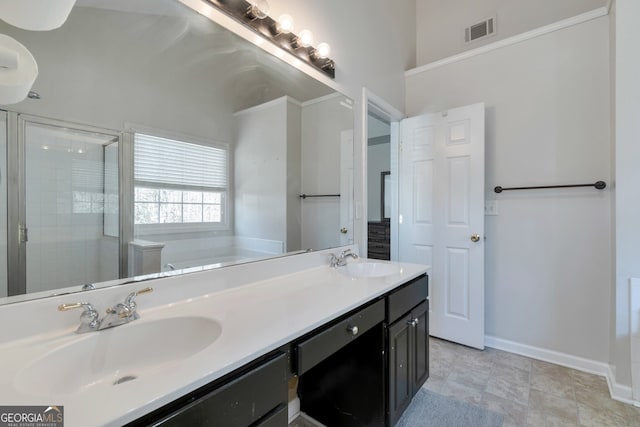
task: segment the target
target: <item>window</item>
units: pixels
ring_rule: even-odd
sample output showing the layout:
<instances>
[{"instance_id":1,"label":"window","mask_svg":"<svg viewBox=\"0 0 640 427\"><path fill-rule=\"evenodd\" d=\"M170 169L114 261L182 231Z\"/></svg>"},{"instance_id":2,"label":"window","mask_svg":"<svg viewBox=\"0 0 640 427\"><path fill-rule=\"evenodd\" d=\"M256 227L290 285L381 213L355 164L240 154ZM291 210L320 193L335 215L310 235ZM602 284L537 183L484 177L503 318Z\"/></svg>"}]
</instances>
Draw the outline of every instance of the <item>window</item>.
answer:
<instances>
[{"instance_id":1,"label":"window","mask_svg":"<svg viewBox=\"0 0 640 427\"><path fill-rule=\"evenodd\" d=\"M134 178L135 184L134 207L135 225L164 224L193 224L226 225L228 149L222 146L208 146L137 133L134 137Z\"/></svg>"}]
</instances>

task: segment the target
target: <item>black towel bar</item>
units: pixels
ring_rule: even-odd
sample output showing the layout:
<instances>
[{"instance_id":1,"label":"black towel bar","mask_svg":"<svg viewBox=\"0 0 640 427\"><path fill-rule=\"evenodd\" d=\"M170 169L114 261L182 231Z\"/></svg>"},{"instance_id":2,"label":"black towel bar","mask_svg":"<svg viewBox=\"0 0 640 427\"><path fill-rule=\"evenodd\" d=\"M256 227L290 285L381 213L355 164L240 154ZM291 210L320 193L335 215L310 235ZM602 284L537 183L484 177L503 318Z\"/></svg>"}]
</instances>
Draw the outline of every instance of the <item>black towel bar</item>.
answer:
<instances>
[{"instance_id":1,"label":"black towel bar","mask_svg":"<svg viewBox=\"0 0 640 427\"><path fill-rule=\"evenodd\" d=\"M495 193L500 193L504 191L515 190L545 189L556 188L586 187L594 187L599 190L606 188L606 182L602 181L596 181L598 182L587 184L580 184L560 185L542 186L520 187L516 187L504 188L500 186L496 186L494 189Z\"/></svg>"},{"instance_id":2,"label":"black towel bar","mask_svg":"<svg viewBox=\"0 0 640 427\"><path fill-rule=\"evenodd\" d=\"M340 194L319 195L313 195L301 194L299 197L303 199L310 198L331 197L340 197Z\"/></svg>"}]
</instances>

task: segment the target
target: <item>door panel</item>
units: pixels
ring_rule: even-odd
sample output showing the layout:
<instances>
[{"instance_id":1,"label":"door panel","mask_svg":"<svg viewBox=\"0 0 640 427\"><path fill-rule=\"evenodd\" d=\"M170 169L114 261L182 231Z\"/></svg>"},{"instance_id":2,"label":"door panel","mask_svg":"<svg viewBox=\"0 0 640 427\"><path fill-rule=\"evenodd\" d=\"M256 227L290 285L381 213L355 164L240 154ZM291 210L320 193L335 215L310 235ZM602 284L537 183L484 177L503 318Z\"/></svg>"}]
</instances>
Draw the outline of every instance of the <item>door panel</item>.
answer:
<instances>
[{"instance_id":1,"label":"door panel","mask_svg":"<svg viewBox=\"0 0 640 427\"><path fill-rule=\"evenodd\" d=\"M428 336L428 301L425 301L411 312L414 320L417 320L414 330L414 344L413 349L414 353L413 388L415 394L420 387L425 383L429 375L429 353L428 349L429 345Z\"/></svg>"},{"instance_id":2,"label":"door panel","mask_svg":"<svg viewBox=\"0 0 640 427\"><path fill-rule=\"evenodd\" d=\"M389 337L389 391L390 395L389 404L389 413L391 425L394 425L398 417L407 407L412 397L412 378L410 369L411 343L411 327L409 326L410 314L399 320L390 327L388 331Z\"/></svg>"},{"instance_id":3,"label":"door panel","mask_svg":"<svg viewBox=\"0 0 640 427\"><path fill-rule=\"evenodd\" d=\"M484 104L476 104L439 113L428 114L406 119L401 123L401 137L399 183L399 261L422 263L431 266L430 277L430 327L432 335L477 348L484 348Z\"/></svg>"},{"instance_id":4,"label":"door panel","mask_svg":"<svg viewBox=\"0 0 640 427\"><path fill-rule=\"evenodd\" d=\"M469 286L468 273L469 269L468 262L468 250L457 248L447 248L446 261L447 266L444 284L445 288L446 304L446 310L445 315L449 317L455 317L466 320L469 318Z\"/></svg>"}]
</instances>

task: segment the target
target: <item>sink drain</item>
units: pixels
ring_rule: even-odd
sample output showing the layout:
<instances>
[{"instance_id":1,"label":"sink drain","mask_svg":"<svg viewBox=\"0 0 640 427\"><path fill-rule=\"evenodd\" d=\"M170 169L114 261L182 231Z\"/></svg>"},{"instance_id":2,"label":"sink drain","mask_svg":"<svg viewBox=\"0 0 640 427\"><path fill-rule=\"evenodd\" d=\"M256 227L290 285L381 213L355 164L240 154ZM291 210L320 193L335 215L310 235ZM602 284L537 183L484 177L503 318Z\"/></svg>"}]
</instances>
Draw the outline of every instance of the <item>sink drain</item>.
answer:
<instances>
[{"instance_id":1,"label":"sink drain","mask_svg":"<svg viewBox=\"0 0 640 427\"><path fill-rule=\"evenodd\" d=\"M113 384L113 385L117 385L137 379L137 376L131 375L127 375L116 380Z\"/></svg>"}]
</instances>

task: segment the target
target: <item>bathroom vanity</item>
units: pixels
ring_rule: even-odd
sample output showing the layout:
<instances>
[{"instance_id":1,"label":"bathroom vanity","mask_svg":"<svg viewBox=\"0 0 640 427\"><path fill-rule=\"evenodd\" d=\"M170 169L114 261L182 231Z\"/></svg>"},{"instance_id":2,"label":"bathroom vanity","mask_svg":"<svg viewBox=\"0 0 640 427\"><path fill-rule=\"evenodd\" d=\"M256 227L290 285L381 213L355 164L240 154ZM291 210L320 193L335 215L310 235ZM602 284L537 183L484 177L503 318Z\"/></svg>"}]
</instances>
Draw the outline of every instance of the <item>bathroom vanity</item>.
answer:
<instances>
[{"instance_id":1,"label":"bathroom vanity","mask_svg":"<svg viewBox=\"0 0 640 427\"><path fill-rule=\"evenodd\" d=\"M133 422L130 426L160 425L165 426L197 426L222 425L231 427L256 426L287 426L287 382L293 375L300 378L299 393L302 411L328 426L394 426L417 391L428 378L428 326L427 275L421 275L299 338L219 379Z\"/></svg>"},{"instance_id":2,"label":"bathroom vanity","mask_svg":"<svg viewBox=\"0 0 640 427\"><path fill-rule=\"evenodd\" d=\"M5 332L0 342L4 362L0 368L0 402L13 405L64 405L66 426L105 425L167 425L282 426L287 425L288 381L297 375L301 410L327 425L393 425L428 375L427 266L351 259L346 267L329 268L329 251L317 252L103 289L0 307L0 321L18 325L16 332ZM57 305L87 299L102 313L132 291L153 286L154 292L140 296L137 301L140 320L97 332L76 334L79 312L58 313Z\"/></svg>"}]
</instances>

